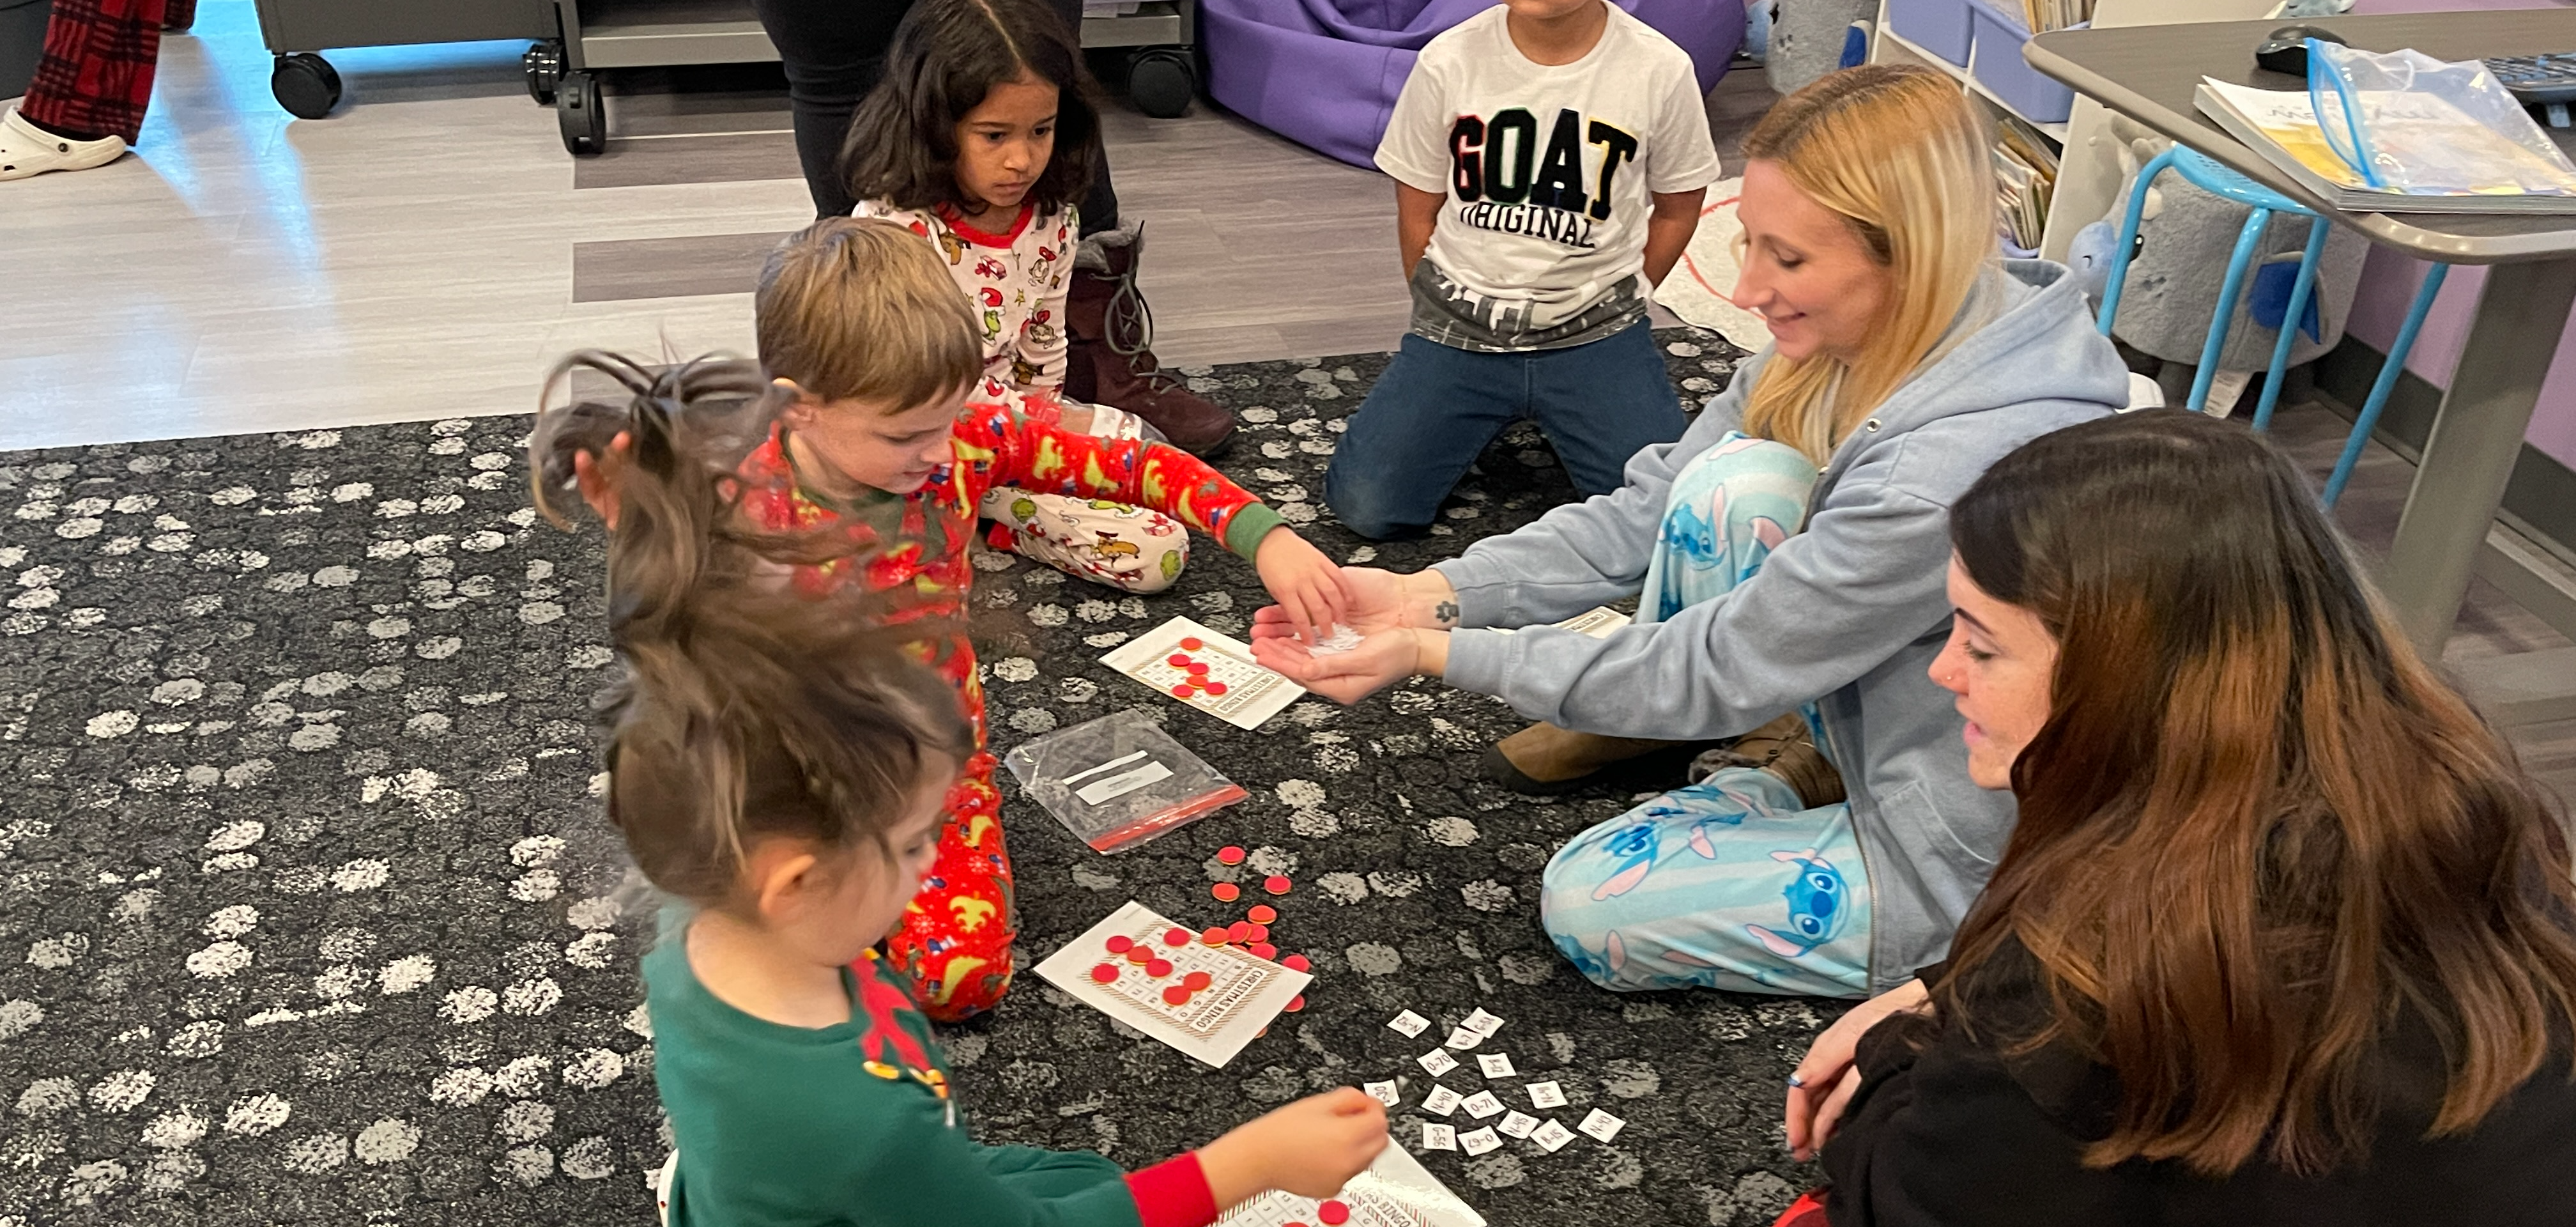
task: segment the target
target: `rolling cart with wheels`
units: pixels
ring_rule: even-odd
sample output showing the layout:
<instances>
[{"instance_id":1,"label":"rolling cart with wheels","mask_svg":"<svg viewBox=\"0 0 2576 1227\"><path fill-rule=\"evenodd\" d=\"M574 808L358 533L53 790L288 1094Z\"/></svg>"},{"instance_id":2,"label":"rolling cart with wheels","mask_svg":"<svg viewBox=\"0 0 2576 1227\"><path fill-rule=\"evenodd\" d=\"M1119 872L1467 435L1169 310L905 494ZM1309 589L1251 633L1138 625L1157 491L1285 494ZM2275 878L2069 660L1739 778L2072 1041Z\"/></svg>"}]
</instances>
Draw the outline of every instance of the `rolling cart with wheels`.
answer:
<instances>
[{"instance_id":1,"label":"rolling cart with wheels","mask_svg":"<svg viewBox=\"0 0 2576 1227\"><path fill-rule=\"evenodd\" d=\"M605 149L606 125L601 105L600 73L621 69L777 61L777 54L748 0L553 0L562 40L554 44L547 70L556 74L551 89L566 149L576 155L598 154ZM1139 47L1130 71L1130 94L1143 112L1162 119L1183 114L1198 87L1194 45L1197 0L1141 0L1132 11L1111 16L1085 16L1080 35L1084 48ZM530 92L538 93L538 69L531 60Z\"/></svg>"},{"instance_id":2,"label":"rolling cart with wheels","mask_svg":"<svg viewBox=\"0 0 2576 1227\"><path fill-rule=\"evenodd\" d=\"M320 53L323 49L526 38L544 46L560 47L555 8L544 0L407 0L397 3L357 0L256 0L263 41L276 58L271 77L272 93L283 108L300 118L317 119L328 115L341 99L343 85L335 69ZM531 48L528 62L532 95L538 92L538 48ZM553 75L546 78L547 95L554 91ZM559 49L551 62L560 64Z\"/></svg>"}]
</instances>

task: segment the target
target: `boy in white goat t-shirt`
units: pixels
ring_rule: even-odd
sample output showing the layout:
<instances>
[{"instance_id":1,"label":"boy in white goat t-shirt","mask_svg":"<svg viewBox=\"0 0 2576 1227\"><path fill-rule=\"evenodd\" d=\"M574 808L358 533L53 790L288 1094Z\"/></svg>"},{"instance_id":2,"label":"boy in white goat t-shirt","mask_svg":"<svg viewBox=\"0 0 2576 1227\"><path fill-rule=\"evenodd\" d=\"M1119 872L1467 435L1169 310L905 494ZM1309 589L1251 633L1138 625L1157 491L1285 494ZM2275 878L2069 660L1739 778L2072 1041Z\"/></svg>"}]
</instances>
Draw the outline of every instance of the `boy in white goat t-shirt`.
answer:
<instances>
[{"instance_id":1,"label":"boy in white goat t-shirt","mask_svg":"<svg viewBox=\"0 0 2576 1227\"><path fill-rule=\"evenodd\" d=\"M1396 105L1375 159L1398 183L1400 230L1415 307L1401 351L1351 420L1327 476L1327 499L1344 523L1366 536L1387 537L1423 527L1485 444L1513 420L1536 419L1586 495L1617 489L1626 460L1642 447L1676 439L1687 422L1646 327L1646 289L1670 270L1694 230L1705 190L1721 173L1688 54L1608 0L1507 0L1432 40L1421 53Z\"/></svg>"}]
</instances>

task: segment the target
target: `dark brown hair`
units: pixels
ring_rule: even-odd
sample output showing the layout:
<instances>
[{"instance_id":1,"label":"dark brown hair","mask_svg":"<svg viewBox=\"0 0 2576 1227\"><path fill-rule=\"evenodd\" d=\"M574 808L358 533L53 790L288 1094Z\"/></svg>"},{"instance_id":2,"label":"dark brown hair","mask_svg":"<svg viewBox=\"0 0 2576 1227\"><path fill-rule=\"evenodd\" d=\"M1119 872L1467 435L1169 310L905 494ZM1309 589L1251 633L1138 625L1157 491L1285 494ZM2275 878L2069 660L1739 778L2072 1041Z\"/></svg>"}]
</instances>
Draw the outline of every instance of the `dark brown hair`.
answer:
<instances>
[{"instance_id":1,"label":"dark brown hair","mask_svg":"<svg viewBox=\"0 0 2576 1227\"><path fill-rule=\"evenodd\" d=\"M2450 1066L2429 1134L2460 1136L2552 1057L2576 1014L2576 905L2565 825L2504 744L2394 629L2295 469L2259 436L2199 413L2145 412L2065 428L2001 459L1952 508L1952 539L1960 565L1985 594L2035 613L2059 642L2050 716L2012 768L2020 819L1995 874L1962 926L1936 1006L1964 1023L1980 970L2017 941L2035 959L2051 1022L2024 1043L2067 1042L2115 1072L2122 1096L2109 1134L2086 1151L2089 1165L2173 1158L2206 1175L2228 1174L2255 1156L2308 1175L2362 1160L2379 1109L2382 1046L2406 1013L2430 1028Z\"/></svg>"},{"instance_id":2,"label":"dark brown hair","mask_svg":"<svg viewBox=\"0 0 2576 1227\"><path fill-rule=\"evenodd\" d=\"M851 193L858 200L883 199L899 208L924 209L944 204L980 210L982 202L965 200L956 179L956 127L995 87L1029 77L1054 86L1059 92L1053 155L1026 195L1043 214L1079 200L1089 185L1100 129L1090 81L1072 32L1044 0L921 0L904 16L893 37L881 83L859 104L841 155Z\"/></svg>"},{"instance_id":3,"label":"dark brown hair","mask_svg":"<svg viewBox=\"0 0 2576 1227\"><path fill-rule=\"evenodd\" d=\"M884 404L891 413L912 409L974 382L984 369L981 335L971 309L930 245L901 225L884 219L824 218L783 240L766 262L755 292L755 330L760 363L770 377L790 379L821 401L859 399Z\"/></svg>"},{"instance_id":4,"label":"dark brown hair","mask_svg":"<svg viewBox=\"0 0 2576 1227\"><path fill-rule=\"evenodd\" d=\"M898 598L847 584L824 596L799 595L782 582L781 566L849 550L847 538L762 533L742 516L732 472L746 445L763 437L775 397L763 397L761 373L746 362L699 361L657 371L613 355L581 354L559 367L607 375L631 395L624 405L596 401L542 414L532 444L538 507L561 523L547 473L569 473L568 452L622 429L633 443L618 479L619 516L607 550L611 634L625 671L602 705L609 732L608 810L643 875L664 892L709 907L734 905L746 849L761 838L791 836L837 851L869 844L890 855L886 837L927 782L954 772L973 748L971 730L954 690L915 657L907 645L939 629L895 604Z\"/></svg>"}]
</instances>

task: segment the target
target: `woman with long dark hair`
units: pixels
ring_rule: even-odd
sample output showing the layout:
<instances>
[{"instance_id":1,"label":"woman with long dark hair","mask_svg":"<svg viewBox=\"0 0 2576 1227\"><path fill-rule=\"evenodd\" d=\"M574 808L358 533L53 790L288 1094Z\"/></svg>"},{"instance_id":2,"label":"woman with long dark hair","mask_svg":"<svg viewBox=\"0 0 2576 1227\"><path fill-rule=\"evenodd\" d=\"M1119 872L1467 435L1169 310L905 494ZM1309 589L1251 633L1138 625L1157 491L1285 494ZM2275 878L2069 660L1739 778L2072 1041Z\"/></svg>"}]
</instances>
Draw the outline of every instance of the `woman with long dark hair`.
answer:
<instances>
[{"instance_id":1,"label":"woman with long dark hair","mask_svg":"<svg viewBox=\"0 0 2576 1227\"><path fill-rule=\"evenodd\" d=\"M2565 821L2496 735L2396 632L2293 467L2259 437L2200 415L2153 413L2079 425L2038 439L1995 464L1952 509L1954 629L1930 675L1958 697L1973 778L2017 796L2019 824L1944 963L1854 1011L1818 1040L1791 1080L1786 1125L1793 1149L1824 1156L1833 1224L2314 1223L2565 1223L2576 1219L2576 1096L2569 1040L2576 1015L2576 893Z\"/></svg>"}]
</instances>

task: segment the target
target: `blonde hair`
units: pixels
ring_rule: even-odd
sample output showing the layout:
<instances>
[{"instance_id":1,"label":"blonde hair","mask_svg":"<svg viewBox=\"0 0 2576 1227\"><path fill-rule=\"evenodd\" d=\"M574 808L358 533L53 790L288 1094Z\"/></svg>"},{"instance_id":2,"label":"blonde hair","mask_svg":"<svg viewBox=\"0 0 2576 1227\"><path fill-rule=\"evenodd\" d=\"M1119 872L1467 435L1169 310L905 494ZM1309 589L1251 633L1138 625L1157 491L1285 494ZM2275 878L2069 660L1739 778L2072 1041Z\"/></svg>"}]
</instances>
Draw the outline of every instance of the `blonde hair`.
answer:
<instances>
[{"instance_id":1,"label":"blonde hair","mask_svg":"<svg viewBox=\"0 0 2576 1227\"><path fill-rule=\"evenodd\" d=\"M759 360L768 377L789 379L820 400L861 399L884 404L892 412L914 408L974 382L984 369L981 335L964 295L924 237L893 221L831 216L785 239L765 263L755 296L755 327Z\"/></svg>"},{"instance_id":2,"label":"blonde hair","mask_svg":"<svg viewBox=\"0 0 2576 1227\"><path fill-rule=\"evenodd\" d=\"M1794 360L1776 354L1763 366L1743 418L1747 434L1790 444L1822 466L1840 442L1909 378L1973 329L1954 328L1981 276L1998 259L1994 176L1984 126L1953 80L1912 66L1870 65L1828 74L1775 104L1744 142L1745 158L1774 162L1796 187L1820 205L1846 218L1872 258L1889 272L1892 289L1864 356L1850 364L1822 352Z\"/></svg>"}]
</instances>

